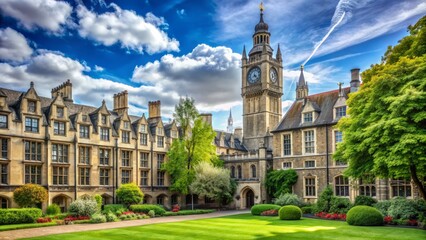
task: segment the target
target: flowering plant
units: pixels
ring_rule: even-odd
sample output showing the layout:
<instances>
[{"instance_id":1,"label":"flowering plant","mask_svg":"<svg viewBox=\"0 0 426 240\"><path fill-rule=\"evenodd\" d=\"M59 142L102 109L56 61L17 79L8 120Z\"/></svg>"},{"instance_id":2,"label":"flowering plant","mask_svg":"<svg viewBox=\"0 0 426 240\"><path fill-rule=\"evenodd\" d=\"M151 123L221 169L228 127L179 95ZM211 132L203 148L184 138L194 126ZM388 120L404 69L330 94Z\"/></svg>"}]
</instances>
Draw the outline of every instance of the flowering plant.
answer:
<instances>
[{"instance_id":1,"label":"flowering plant","mask_svg":"<svg viewBox=\"0 0 426 240\"><path fill-rule=\"evenodd\" d=\"M278 210L272 209L271 210L267 210L262 212L261 215L262 216L278 216Z\"/></svg>"},{"instance_id":2,"label":"flowering plant","mask_svg":"<svg viewBox=\"0 0 426 240\"><path fill-rule=\"evenodd\" d=\"M44 223L51 222L52 221L50 217L42 218L43 217L39 218L35 221L38 223Z\"/></svg>"},{"instance_id":3,"label":"flowering plant","mask_svg":"<svg viewBox=\"0 0 426 240\"><path fill-rule=\"evenodd\" d=\"M173 205L172 212L179 212L180 208L181 207L177 204L175 205Z\"/></svg>"}]
</instances>

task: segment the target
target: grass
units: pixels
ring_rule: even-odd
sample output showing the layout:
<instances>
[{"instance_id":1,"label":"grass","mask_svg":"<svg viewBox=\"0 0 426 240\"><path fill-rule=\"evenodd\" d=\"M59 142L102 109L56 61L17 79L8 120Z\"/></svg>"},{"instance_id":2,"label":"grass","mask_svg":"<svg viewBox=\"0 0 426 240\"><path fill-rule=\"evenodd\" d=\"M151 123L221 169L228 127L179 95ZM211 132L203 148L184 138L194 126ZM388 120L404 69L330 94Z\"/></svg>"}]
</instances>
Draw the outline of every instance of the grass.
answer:
<instances>
[{"instance_id":1,"label":"grass","mask_svg":"<svg viewBox=\"0 0 426 240\"><path fill-rule=\"evenodd\" d=\"M52 239L83 239L87 240L92 239L159 239L163 240L170 239L219 239L223 240L230 239L236 239L240 240L244 239L333 239L364 240L368 239L381 240L385 240L396 239L401 240L426 239L426 231L418 229L387 227L363 227L349 226L346 222L326 220L303 218L302 220L288 221L279 220L278 217L271 217L253 216L249 214L241 214L232 216L170 223L166 223L147 225L135 227L122 228L74 233L45 236L31 239L41 239L45 240Z\"/></svg>"},{"instance_id":2,"label":"grass","mask_svg":"<svg viewBox=\"0 0 426 240\"><path fill-rule=\"evenodd\" d=\"M57 225L55 221L51 221L53 222L45 223L30 223L18 224L4 225L0 225L0 231L2 231L13 230L18 229L35 228L51 226Z\"/></svg>"}]
</instances>

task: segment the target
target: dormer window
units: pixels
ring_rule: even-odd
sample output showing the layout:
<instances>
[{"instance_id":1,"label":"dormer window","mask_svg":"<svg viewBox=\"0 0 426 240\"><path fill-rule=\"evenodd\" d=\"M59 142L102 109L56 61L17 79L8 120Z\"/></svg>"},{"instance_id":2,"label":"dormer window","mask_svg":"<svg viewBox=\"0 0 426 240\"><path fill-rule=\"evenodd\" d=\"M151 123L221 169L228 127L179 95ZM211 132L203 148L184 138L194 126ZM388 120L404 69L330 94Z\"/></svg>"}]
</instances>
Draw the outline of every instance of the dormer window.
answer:
<instances>
[{"instance_id":1,"label":"dormer window","mask_svg":"<svg viewBox=\"0 0 426 240\"><path fill-rule=\"evenodd\" d=\"M102 115L101 118L101 123L104 125L108 124L107 123L107 116L106 115Z\"/></svg>"},{"instance_id":2,"label":"dormer window","mask_svg":"<svg viewBox=\"0 0 426 240\"><path fill-rule=\"evenodd\" d=\"M124 129L129 129L129 127L130 123L126 121L124 123Z\"/></svg>"},{"instance_id":3,"label":"dormer window","mask_svg":"<svg viewBox=\"0 0 426 240\"><path fill-rule=\"evenodd\" d=\"M36 111L36 102L34 101L28 101L28 112L35 113Z\"/></svg>"},{"instance_id":4,"label":"dormer window","mask_svg":"<svg viewBox=\"0 0 426 240\"><path fill-rule=\"evenodd\" d=\"M171 133L172 138L177 138L177 131L176 130L172 130Z\"/></svg>"},{"instance_id":5,"label":"dormer window","mask_svg":"<svg viewBox=\"0 0 426 240\"><path fill-rule=\"evenodd\" d=\"M146 133L146 125L144 124L143 123L140 127L140 132L142 133Z\"/></svg>"},{"instance_id":6,"label":"dormer window","mask_svg":"<svg viewBox=\"0 0 426 240\"><path fill-rule=\"evenodd\" d=\"M0 115L0 128L8 128L8 116L6 115Z\"/></svg>"},{"instance_id":7,"label":"dormer window","mask_svg":"<svg viewBox=\"0 0 426 240\"><path fill-rule=\"evenodd\" d=\"M57 109L57 118L63 118L64 116L64 108L60 107L57 107L56 111Z\"/></svg>"},{"instance_id":8,"label":"dormer window","mask_svg":"<svg viewBox=\"0 0 426 240\"><path fill-rule=\"evenodd\" d=\"M157 130L157 135L163 135L164 134L163 129L163 128L158 127Z\"/></svg>"},{"instance_id":9,"label":"dormer window","mask_svg":"<svg viewBox=\"0 0 426 240\"><path fill-rule=\"evenodd\" d=\"M307 113L304 113L303 116L303 122L305 123L309 122L310 124L313 120L313 113L311 112Z\"/></svg>"},{"instance_id":10,"label":"dormer window","mask_svg":"<svg viewBox=\"0 0 426 240\"><path fill-rule=\"evenodd\" d=\"M337 107L336 110L336 118L338 118L346 116L346 106L341 106L343 107Z\"/></svg>"},{"instance_id":11,"label":"dormer window","mask_svg":"<svg viewBox=\"0 0 426 240\"><path fill-rule=\"evenodd\" d=\"M82 120L83 122L87 122L88 118L88 116L86 115L82 115Z\"/></svg>"}]
</instances>

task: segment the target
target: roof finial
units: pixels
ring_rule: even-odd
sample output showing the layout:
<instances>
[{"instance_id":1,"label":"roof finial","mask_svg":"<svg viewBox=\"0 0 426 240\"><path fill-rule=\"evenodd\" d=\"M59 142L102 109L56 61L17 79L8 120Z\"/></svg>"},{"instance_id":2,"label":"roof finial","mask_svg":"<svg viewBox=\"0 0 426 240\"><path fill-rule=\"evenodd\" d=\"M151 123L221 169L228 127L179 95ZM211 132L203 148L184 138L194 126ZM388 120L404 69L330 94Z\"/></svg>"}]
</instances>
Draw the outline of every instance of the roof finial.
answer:
<instances>
[{"instance_id":1,"label":"roof finial","mask_svg":"<svg viewBox=\"0 0 426 240\"><path fill-rule=\"evenodd\" d=\"M259 8L261 12L262 14L264 10L264 5L262 0L259 6Z\"/></svg>"},{"instance_id":2,"label":"roof finial","mask_svg":"<svg viewBox=\"0 0 426 240\"><path fill-rule=\"evenodd\" d=\"M34 88L34 82L32 80L30 83L30 88Z\"/></svg>"},{"instance_id":3,"label":"roof finial","mask_svg":"<svg viewBox=\"0 0 426 240\"><path fill-rule=\"evenodd\" d=\"M343 96L342 87L343 83L341 82L336 83L338 84L339 88L338 96L341 97Z\"/></svg>"},{"instance_id":4,"label":"roof finial","mask_svg":"<svg viewBox=\"0 0 426 240\"><path fill-rule=\"evenodd\" d=\"M300 68L301 70L302 72L304 68L304 67L302 64Z\"/></svg>"}]
</instances>

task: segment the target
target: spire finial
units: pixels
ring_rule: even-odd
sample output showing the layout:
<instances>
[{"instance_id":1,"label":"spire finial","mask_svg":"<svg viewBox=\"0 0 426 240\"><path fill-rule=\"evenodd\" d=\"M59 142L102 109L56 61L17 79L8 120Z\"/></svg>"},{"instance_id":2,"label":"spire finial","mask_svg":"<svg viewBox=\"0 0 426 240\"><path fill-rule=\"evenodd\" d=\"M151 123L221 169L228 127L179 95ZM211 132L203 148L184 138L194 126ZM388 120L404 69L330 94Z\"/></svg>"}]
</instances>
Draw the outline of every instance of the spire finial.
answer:
<instances>
[{"instance_id":1,"label":"spire finial","mask_svg":"<svg viewBox=\"0 0 426 240\"><path fill-rule=\"evenodd\" d=\"M301 70L302 72L304 68L304 67L302 64L300 68Z\"/></svg>"},{"instance_id":2,"label":"spire finial","mask_svg":"<svg viewBox=\"0 0 426 240\"><path fill-rule=\"evenodd\" d=\"M242 59L247 59L246 49L245 48L245 44L243 48Z\"/></svg>"},{"instance_id":3,"label":"spire finial","mask_svg":"<svg viewBox=\"0 0 426 240\"><path fill-rule=\"evenodd\" d=\"M30 83L30 88L34 88L34 82L32 80Z\"/></svg>"},{"instance_id":4,"label":"spire finial","mask_svg":"<svg viewBox=\"0 0 426 240\"><path fill-rule=\"evenodd\" d=\"M259 6L259 8L261 12L262 14L264 10L264 5L262 0Z\"/></svg>"}]
</instances>

